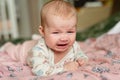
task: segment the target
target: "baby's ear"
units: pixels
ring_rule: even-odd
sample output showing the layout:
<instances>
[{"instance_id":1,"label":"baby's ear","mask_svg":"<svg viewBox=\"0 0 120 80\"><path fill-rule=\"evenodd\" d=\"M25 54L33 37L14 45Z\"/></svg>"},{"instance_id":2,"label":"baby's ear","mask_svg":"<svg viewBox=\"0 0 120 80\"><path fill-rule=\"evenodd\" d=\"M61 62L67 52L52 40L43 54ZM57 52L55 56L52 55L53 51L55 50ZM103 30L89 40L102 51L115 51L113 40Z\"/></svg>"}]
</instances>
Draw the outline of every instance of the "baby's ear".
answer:
<instances>
[{"instance_id":1,"label":"baby's ear","mask_svg":"<svg viewBox=\"0 0 120 80\"><path fill-rule=\"evenodd\" d=\"M44 30L42 26L39 26L39 29L38 29L41 36L43 37L44 35Z\"/></svg>"}]
</instances>

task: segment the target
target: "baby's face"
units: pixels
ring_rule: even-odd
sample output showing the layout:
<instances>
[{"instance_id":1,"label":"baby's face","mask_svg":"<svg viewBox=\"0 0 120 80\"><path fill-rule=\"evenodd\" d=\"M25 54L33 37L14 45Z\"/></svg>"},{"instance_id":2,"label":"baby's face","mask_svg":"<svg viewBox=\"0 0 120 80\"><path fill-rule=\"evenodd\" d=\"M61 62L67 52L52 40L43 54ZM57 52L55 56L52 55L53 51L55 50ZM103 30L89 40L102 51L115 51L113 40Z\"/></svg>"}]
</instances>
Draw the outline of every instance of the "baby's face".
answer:
<instances>
[{"instance_id":1,"label":"baby's face","mask_svg":"<svg viewBox=\"0 0 120 80\"><path fill-rule=\"evenodd\" d=\"M47 17L47 20L46 18L47 23L44 29L44 36L47 46L52 49L55 53L67 53L69 49L70 49L74 42L76 37L76 27L77 21L76 16L73 16L69 18L64 18L59 16L51 15Z\"/></svg>"}]
</instances>

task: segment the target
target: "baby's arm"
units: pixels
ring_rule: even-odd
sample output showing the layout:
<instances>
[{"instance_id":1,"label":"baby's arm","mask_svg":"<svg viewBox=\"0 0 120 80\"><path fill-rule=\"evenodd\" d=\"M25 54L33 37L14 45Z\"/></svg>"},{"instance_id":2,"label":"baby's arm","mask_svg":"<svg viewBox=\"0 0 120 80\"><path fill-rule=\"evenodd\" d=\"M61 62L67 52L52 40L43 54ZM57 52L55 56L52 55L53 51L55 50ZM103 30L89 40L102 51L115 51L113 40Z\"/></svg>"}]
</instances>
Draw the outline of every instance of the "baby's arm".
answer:
<instances>
[{"instance_id":1,"label":"baby's arm","mask_svg":"<svg viewBox=\"0 0 120 80\"><path fill-rule=\"evenodd\" d=\"M65 65L64 63L64 69L68 71L72 70L76 70L80 67L78 66L81 66L87 63L88 61L88 57L81 51L80 46L76 41L75 44L74 43L73 48L75 52L74 61L66 63Z\"/></svg>"},{"instance_id":2,"label":"baby's arm","mask_svg":"<svg viewBox=\"0 0 120 80\"><path fill-rule=\"evenodd\" d=\"M77 50L76 54L75 61L78 62L79 66L81 66L87 63L88 61L88 57L84 54L80 48L80 45L78 43L75 45L77 48L76 52Z\"/></svg>"},{"instance_id":3,"label":"baby's arm","mask_svg":"<svg viewBox=\"0 0 120 80\"><path fill-rule=\"evenodd\" d=\"M76 60L76 61L79 65L80 66L84 65L88 62L88 58L85 54L80 51L77 55Z\"/></svg>"},{"instance_id":4,"label":"baby's arm","mask_svg":"<svg viewBox=\"0 0 120 80\"><path fill-rule=\"evenodd\" d=\"M85 65L88 61L88 57L81 51L79 52L78 53L75 60L79 65L80 66Z\"/></svg>"},{"instance_id":5,"label":"baby's arm","mask_svg":"<svg viewBox=\"0 0 120 80\"><path fill-rule=\"evenodd\" d=\"M76 70L81 66L86 64L88 60L88 58L86 57L82 58L84 57L79 57L81 58L77 58L75 61L69 62L65 64L64 65L64 70L67 71L72 71Z\"/></svg>"},{"instance_id":6,"label":"baby's arm","mask_svg":"<svg viewBox=\"0 0 120 80\"><path fill-rule=\"evenodd\" d=\"M33 54L27 59L29 60L27 60L30 67L32 67L32 70L33 74L34 74L38 76L46 76L51 75L56 73L61 72L63 71L63 67L62 66L58 68L57 69L54 65L50 64L49 59L48 60L47 56L44 55L42 51L34 51L30 54Z\"/></svg>"},{"instance_id":7,"label":"baby's arm","mask_svg":"<svg viewBox=\"0 0 120 80\"><path fill-rule=\"evenodd\" d=\"M85 65L87 63L88 59L86 59L78 58L78 59L72 62L67 62L69 63L64 64L64 70L67 71L73 71L77 70L80 66Z\"/></svg>"}]
</instances>

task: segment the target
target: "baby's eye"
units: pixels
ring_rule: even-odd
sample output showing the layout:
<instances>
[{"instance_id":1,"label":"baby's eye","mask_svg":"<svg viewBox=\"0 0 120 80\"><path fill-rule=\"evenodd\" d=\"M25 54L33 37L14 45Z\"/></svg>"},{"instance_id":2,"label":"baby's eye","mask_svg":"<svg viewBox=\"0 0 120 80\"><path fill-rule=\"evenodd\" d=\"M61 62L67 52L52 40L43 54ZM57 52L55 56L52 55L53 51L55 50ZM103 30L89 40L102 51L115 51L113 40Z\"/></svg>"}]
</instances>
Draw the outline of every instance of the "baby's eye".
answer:
<instances>
[{"instance_id":1,"label":"baby's eye","mask_svg":"<svg viewBox=\"0 0 120 80\"><path fill-rule=\"evenodd\" d=\"M74 31L67 31L67 33L74 33Z\"/></svg>"},{"instance_id":2,"label":"baby's eye","mask_svg":"<svg viewBox=\"0 0 120 80\"><path fill-rule=\"evenodd\" d=\"M52 34L58 34L60 32L52 32Z\"/></svg>"}]
</instances>

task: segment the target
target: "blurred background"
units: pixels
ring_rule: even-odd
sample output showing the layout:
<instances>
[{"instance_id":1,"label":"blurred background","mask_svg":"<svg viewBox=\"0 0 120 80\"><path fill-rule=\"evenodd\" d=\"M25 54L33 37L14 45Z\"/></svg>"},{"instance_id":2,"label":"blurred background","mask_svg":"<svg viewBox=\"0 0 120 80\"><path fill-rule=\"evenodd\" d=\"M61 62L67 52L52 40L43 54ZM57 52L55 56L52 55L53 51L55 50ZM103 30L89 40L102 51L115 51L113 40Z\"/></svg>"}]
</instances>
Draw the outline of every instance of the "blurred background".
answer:
<instances>
[{"instance_id":1,"label":"blurred background","mask_svg":"<svg viewBox=\"0 0 120 80\"><path fill-rule=\"evenodd\" d=\"M0 42L4 40L16 39L21 38L23 39L32 38L30 37L34 34L39 34L38 31L38 27L40 24L40 10L44 3L45 4L48 0L0 0ZM115 21L112 21L113 18L109 18L114 15L115 15L120 12L120 0L64 0L69 2L73 5L74 5L77 10L78 14L78 19L77 32L80 33L87 31L92 31L94 28L91 29L89 29L95 25L97 26L95 28L98 29L100 30L97 24L104 23L105 23L106 20L108 25L109 24ZM108 27L108 29L115 24L114 22L114 24L110 26L111 25L106 26ZM112 20L111 21L111 22L108 23L108 20ZM119 18L117 21L119 21L120 19L118 16L117 18ZM90 33L86 33L87 35ZM102 29L105 30L105 28ZM104 27L106 27L105 25ZM94 32L93 34L95 34Z\"/></svg>"}]
</instances>

